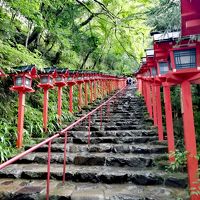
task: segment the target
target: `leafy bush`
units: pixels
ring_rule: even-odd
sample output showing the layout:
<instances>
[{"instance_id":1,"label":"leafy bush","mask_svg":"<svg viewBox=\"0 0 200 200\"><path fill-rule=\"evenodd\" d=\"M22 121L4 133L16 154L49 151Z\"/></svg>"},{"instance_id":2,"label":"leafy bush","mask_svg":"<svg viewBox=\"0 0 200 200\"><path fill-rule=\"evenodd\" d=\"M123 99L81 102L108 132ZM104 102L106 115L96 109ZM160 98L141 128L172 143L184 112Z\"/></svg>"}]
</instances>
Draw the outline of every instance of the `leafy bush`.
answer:
<instances>
[{"instance_id":1,"label":"leafy bush","mask_svg":"<svg viewBox=\"0 0 200 200\"><path fill-rule=\"evenodd\" d=\"M170 163L167 167L166 170L169 171L184 171L186 168L187 155L188 153L189 152L185 151L184 152L179 150L175 150L177 151L173 152L168 156L173 157L175 158L175 162Z\"/></svg>"}]
</instances>

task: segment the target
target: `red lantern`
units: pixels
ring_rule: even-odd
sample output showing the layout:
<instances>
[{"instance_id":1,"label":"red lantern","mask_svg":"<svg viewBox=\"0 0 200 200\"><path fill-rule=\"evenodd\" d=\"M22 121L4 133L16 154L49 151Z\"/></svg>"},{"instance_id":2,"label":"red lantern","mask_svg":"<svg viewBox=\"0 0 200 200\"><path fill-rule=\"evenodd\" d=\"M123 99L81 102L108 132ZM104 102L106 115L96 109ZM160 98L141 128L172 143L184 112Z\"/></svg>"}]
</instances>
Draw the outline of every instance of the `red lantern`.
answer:
<instances>
[{"instance_id":1,"label":"red lantern","mask_svg":"<svg viewBox=\"0 0 200 200\"><path fill-rule=\"evenodd\" d=\"M69 76L66 78L65 79L66 82L69 87L69 110L72 114L73 110L73 87L76 83L75 78L77 78L78 75L76 71L69 70Z\"/></svg>"},{"instance_id":2,"label":"red lantern","mask_svg":"<svg viewBox=\"0 0 200 200\"><path fill-rule=\"evenodd\" d=\"M39 74L40 80L40 84L39 82L38 87L42 88L44 91L44 95L43 112L43 128L45 132L47 132L48 116L48 100L49 92L48 90L53 88L54 86L54 79L56 75L56 68L54 67L50 67L52 68L45 68L40 71L40 76Z\"/></svg>"},{"instance_id":3,"label":"red lantern","mask_svg":"<svg viewBox=\"0 0 200 200\"><path fill-rule=\"evenodd\" d=\"M18 130L17 137L17 148L21 148L23 145L23 130L24 120L25 102L25 93L28 92L34 92L34 91L31 86L32 86L32 78L36 78L37 76L37 71L34 64L29 66L23 66L15 68L14 67L14 72L11 73L12 78L13 76L14 82L14 86L11 87L10 90L15 91L16 91L19 93L18 114L18 125L17 132Z\"/></svg>"}]
</instances>

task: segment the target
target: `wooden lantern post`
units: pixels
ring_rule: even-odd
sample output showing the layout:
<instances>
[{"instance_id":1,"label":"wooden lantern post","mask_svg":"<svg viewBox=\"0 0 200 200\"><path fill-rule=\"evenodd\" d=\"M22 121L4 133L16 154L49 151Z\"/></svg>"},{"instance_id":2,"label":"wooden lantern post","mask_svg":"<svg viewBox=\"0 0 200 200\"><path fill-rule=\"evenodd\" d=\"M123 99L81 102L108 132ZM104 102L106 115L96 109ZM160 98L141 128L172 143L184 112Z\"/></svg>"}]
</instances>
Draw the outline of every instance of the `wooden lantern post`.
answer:
<instances>
[{"instance_id":1,"label":"wooden lantern post","mask_svg":"<svg viewBox=\"0 0 200 200\"><path fill-rule=\"evenodd\" d=\"M72 70L69 70L69 75L67 79L66 80L67 84L69 87L69 112L73 113L73 86L76 84L75 79L77 76L77 72Z\"/></svg>"},{"instance_id":2,"label":"wooden lantern post","mask_svg":"<svg viewBox=\"0 0 200 200\"><path fill-rule=\"evenodd\" d=\"M197 39L189 42L187 38L183 38L180 42L170 50L170 55L172 70L172 72L168 74L168 78L181 85L181 104L183 120L184 130L184 134L185 148L188 153L187 156L187 163L188 177L190 190L194 189L198 189L200 185L198 182L198 174L197 176L198 168L198 161L196 157L197 153L196 143L196 139L194 121L192 102L191 86L189 85L192 83L200 83L200 43ZM191 193L191 200L196 200L200 199L200 195L195 195Z\"/></svg>"},{"instance_id":3,"label":"wooden lantern post","mask_svg":"<svg viewBox=\"0 0 200 200\"><path fill-rule=\"evenodd\" d=\"M22 148L23 144L23 131L24 121L25 103L25 93L28 92L34 92L34 90L32 88L32 79L37 77L37 73L36 69L34 65L29 65L31 66L23 66L15 68L13 73L11 73L12 78L13 76L14 82L14 86L11 87L10 90L15 91L17 91L19 95L18 106L18 117L17 136L17 140L16 144L17 148Z\"/></svg>"},{"instance_id":4,"label":"wooden lantern post","mask_svg":"<svg viewBox=\"0 0 200 200\"><path fill-rule=\"evenodd\" d=\"M48 67L50 68L45 68L39 71L40 83L39 82L38 87L42 88L44 92L43 105L43 128L44 132L47 132L48 130L48 105L49 93L49 89L51 89L53 88L54 80L53 80L55 76L56 70L56 68L54 67Z\"/></svg>"},{"instance_id":5,"label":"wooden lantern post","mask_svg":"<svg viewBox=\"0 0 200 200\"><path fill-rule=\"evenodd\" d=\"M79 70L78 72L78 76L76 80L76 82L78 86L78 110L81 111L82 103L82 84L84 83L84 79L83 75L84 75L83 71Z\"/></svg>"},{"instance_id":6,"label":"wooden lantern post","mask_svg":"<svg viewBox=\"0 0 200 200\"><path fill-rule=\"evenodd\" d=\"M68 69L64 68L57 68L56 71L56 75L54 85L58 87L58 96L57 111L58 119L58 123L61 124L62 108L62 88L68 84L65 81L69 74L68 71Z\"/></svg>"}]
</instances>

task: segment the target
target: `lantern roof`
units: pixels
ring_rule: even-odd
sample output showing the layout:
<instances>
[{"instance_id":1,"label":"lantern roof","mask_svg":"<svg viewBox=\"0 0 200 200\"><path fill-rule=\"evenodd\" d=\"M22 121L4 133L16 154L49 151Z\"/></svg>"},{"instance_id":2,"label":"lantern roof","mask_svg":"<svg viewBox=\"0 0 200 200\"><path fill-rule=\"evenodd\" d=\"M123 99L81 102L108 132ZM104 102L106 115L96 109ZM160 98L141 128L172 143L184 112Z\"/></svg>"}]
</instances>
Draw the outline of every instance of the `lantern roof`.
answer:
<instances>
[{"instance_id":1,"label":"lantern roof","mask_svg":"<svg viewBox=\"0 0 200 200\"><path fill-rule=\"evenodd\" d=\"M40 70L39 69L39 74L54 74L56 71L56 67L48 67L44 68Z\"/></svg>"},{"instance_id":2,"label":"lantern roof","mask_svg":"<svg viewBox=\"0 0 200 200\"><path fill-rule=\"evenodd\" d=\"M35 78L37 75L37 70L35 65L28 65L24 66L21 66L15 67L11 69L11 73L9 74L13 75L20 74L24 74L22 75L28 74L33 78Z\"/></svg>"},{"instance_id":3,"label":"lantern roof","mask_svg":"<svg viewBox=\"0 0 200 200\"><path fill-rule=\"evenodd\" d=\"M60 74L64 74L68 72L68 69L66 68L56 68L56 72Z\"/></svg>"},{"instance_id":4,"label":"lantern roof","mask_svg":"<svg viewBox=\"0 0 200 200\"><path fill-rule=\"evenodd\" d=\"M56 75L59 76L57 75L62 75L66 77L69 75L69 70L66 68L56 68Z\"/></svg>"},{"instance_id":5,"label":"lantern roof","mask_svg":"<svg viewBox=\"0 0 200 200\"><path fill-rule=\"evenodd\" d=\"M154 41L162 42L163 41L172 41L177 39L181 37L181 32L177 31L179 32L171 32L161 33L157 33L153 34L153 37Z\"/></svg>"},{"instance_id":6,"label":"lantern roof","mask_svg":"<svg viewBox=\"0 0 200 200\"><path fill-rule=\"evenodd\" d=\"M74 77L78 75L78 74L77 70L68 70L69 76L73 76Z\"/></svg>"}]
</instances>

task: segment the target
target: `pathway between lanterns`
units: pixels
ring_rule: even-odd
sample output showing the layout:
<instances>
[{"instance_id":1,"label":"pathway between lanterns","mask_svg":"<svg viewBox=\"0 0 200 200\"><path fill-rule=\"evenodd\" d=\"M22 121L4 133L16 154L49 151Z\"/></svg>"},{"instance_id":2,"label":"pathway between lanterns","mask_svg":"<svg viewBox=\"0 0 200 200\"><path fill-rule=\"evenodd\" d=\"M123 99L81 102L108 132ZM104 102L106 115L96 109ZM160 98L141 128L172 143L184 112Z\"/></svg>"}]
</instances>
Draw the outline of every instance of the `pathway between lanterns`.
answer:
<instances>
[{"instance_id":1,"label":"pathway between lanterns","mask_svg":"<svg viewBox=\"0 0 200 200\"><path fill-rule=\"evenodd\" d=\"M175 200L179 198L188 199L187 194L187 179L186 174L180 173L170 173L160 169L160 161L164 162L168 159L166 142L158 143L157 130L152 124L152 121L145 116L146 110L142 98L135 95L136 88L132 85L124 91L110 102L109 107L105 106L102 111L103 115L102 121L100 116L100 112L97 112L91 116L90 139L90 145L88 145L88 120L71 129L68 134L66 150L67 154L63 157L65 138L61 137L53 139L50 150L46 144L39 148L34 152L24 157L0 171L0 200L9 200L13 199L17 200L24 199L28 200L45 199L46 195L47 164L48 160L47 151L51 150L50 181L49 193L50 199L89 200L141 200L145 199L158 200ZM63 175L63 162L66 163L66 170L64 174L65 184L62 183Z\"/></svg>"}]
</instances>

